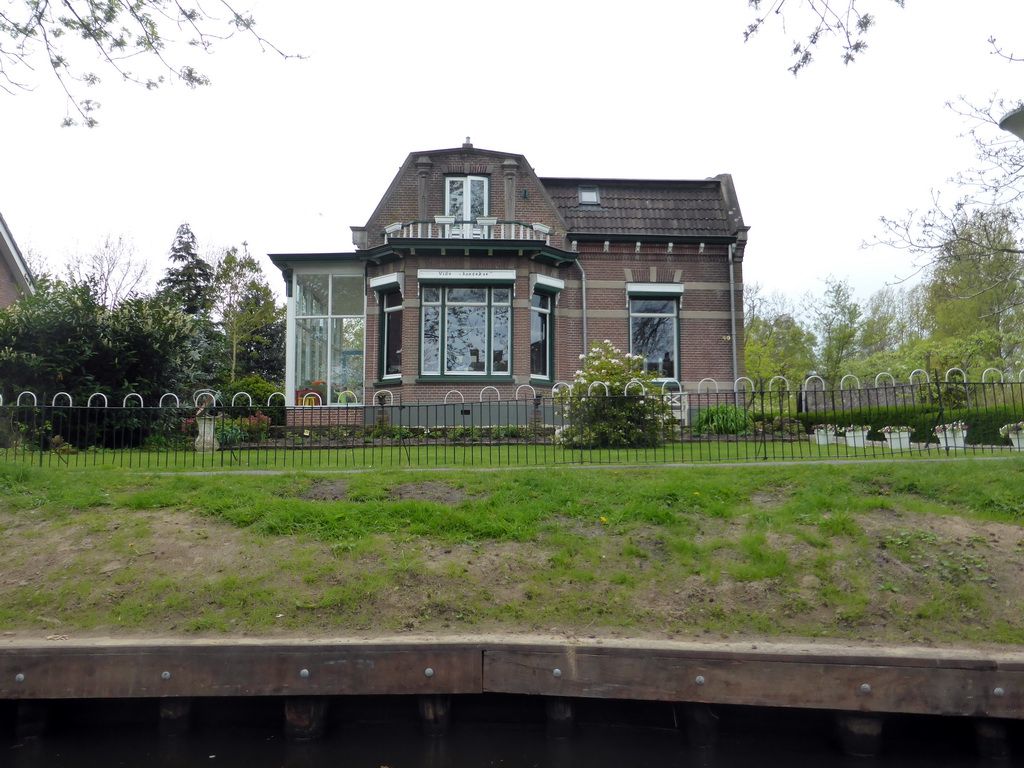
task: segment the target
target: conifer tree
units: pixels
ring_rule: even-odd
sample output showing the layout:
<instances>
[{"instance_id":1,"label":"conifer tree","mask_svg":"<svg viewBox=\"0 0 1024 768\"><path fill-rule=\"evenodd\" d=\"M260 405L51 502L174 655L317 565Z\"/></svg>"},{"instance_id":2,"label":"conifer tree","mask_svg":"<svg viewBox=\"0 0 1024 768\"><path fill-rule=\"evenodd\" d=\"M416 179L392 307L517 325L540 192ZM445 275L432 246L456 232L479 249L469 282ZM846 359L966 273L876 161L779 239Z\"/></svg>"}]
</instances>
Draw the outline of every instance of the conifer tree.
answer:
<instances>
[{"instance_id":1,"label":"conifer tree","mask_svg":"<svg viewBox=\"0 0 1024 768\"><path fill-rule=\"evenodd\" d=\"M172 266L168 267L165 276L158 284L161 291L174 299L188 315L206 315L213 303L212 293L215 274L213 267L198 255L196 238L187 222L178 228L169 256Z\"/></svg>"}]
</instances>

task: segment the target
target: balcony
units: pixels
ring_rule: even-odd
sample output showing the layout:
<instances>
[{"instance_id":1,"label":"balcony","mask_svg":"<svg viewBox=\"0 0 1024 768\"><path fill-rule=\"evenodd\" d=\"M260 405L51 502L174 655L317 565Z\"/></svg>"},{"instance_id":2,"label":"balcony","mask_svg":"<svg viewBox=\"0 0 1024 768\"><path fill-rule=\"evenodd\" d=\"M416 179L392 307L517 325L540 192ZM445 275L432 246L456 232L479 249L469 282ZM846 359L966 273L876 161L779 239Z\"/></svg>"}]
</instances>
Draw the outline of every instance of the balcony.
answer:
<instances>
[{"instance_id":1,"label":"balcony","mask_svg":"<svg viewBox=\"0 0 1024 768\"><path fill-rule=\"evenodd\" d=\"M479 217L471 221L460 221L452 216L435 216L433 221L419 220L406 223L396 222L384 228L385 243L395 239L521 240L534 241L541 241L550 246L551 227L541 223L528 224L516 221L501 221L493 217Z\"/></svg>"}]
</instances>

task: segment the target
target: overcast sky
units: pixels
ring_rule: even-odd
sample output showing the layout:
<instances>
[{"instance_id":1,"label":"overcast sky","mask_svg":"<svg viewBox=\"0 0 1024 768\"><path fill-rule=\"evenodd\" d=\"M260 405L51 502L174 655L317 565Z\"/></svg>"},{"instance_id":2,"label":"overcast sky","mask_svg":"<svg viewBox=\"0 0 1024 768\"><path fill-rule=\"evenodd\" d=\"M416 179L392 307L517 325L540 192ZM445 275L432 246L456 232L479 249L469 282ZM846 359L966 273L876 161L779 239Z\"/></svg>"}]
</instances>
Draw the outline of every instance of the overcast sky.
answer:
<instances>
[{"instance_id":1,"label":"overcast sky","mask_svg":"<svg viewBox=\"0 0 1024 768\"><path fill-rule=\"evenodd\" d=\"M888 0L859 3L878 17L865 55L846 68L832 46L796 79L787 71L790 44L801 31L794 0L788 30L776 23L745 44L741 32L753 17L745 0L682 0L618 2L342 2L338 0L254 0L250 6L264 37L307 59L286 61L241 37L218 45L214 56L188 52L214 84L193 92L179 85L148 92L108 77L91 95L103 104L95 130L59 128L65 104L55 85L45 80L32 92L0 96L0 135L3 151L0 209L21 248L41 254L56 271L108 234L128 236L159 279L178 224L189 222L204 249L221 249L247 241L277 290L281 282L266 253L351 251L350 225L364 225L408 152L459 146L468 135L479 148L522 153L541 176L695 179L731 172L750 234L744 280L794 295L820 290L825 277L848 278L860 298L914 271L909 255L884 247L859 247L879 233L878 217L925 206L946 180L973 160L965 122L943 105L959 96L985 102L993 91L1008 99L1024 98L1024 63L1011 64L990 53L989 37L1024 55L1024 2L1013 0L908 0L904 11Z\"/></svg>"}]
</instances>

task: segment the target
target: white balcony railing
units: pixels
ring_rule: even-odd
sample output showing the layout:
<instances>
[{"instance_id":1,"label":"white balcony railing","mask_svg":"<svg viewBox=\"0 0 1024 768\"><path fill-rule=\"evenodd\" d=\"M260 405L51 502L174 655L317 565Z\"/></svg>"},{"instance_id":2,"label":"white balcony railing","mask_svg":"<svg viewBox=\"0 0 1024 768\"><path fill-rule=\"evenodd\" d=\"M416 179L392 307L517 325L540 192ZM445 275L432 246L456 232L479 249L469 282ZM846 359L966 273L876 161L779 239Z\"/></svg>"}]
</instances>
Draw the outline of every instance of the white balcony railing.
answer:
<instances>
[{"instance_id":1,"label":"white balcony railing","mask_svg":"<svg viewBox=\"0 0 1024 768\"><path fill-rule=\"evenodd\" d=\"M479 217L473 221L459 221L449 216L435 216L433 221L419 220L406 223L396 222L384 228L385 242L395 239L468 239L503 240L537 240L550 244L551 227L541 223L528 224L516 221L501 221L491 217Z\"/></svg>"}]
</instances>

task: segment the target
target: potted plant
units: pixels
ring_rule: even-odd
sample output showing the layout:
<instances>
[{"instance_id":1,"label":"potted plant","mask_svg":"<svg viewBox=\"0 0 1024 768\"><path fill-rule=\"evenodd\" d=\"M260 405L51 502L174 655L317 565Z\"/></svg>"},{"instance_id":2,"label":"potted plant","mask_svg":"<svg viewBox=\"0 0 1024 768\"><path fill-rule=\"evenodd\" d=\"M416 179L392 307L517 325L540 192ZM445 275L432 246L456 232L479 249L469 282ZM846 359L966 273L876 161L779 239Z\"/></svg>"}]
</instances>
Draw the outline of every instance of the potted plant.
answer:
<instances>
[{"instance_id":1,"label":"potted plant","mask_svg":"<svg viewBox=\"0 0 1024 768\"><path fill-rule=\"evenodd\" d=\"M947 450L963 450L965 446L965 439L968 429L966 425L962 420L950 423L937 425L934 429L934 432L938 438L941 447Z\"/></svg>"},{"instance_id":2,"label":"potted plant","mask_svg":"<svg viewBox=\"0 0 1024 768\"><path fill-rule=\"evenodd\" d=\"M817 424L812 426L812 439L819 445L827 445L835 441L836 426L829 424Z\"/></svg>"},{"instance_id":3,"label":"potted plant","mask_svg":"<svg viewBox=\"0 0 1024 768\"><path fill-rule=\"evenodd\" d=\"M1004 425L999 428L999 432L1001 436L1009 438L1014 449L1024 449L1024 421L1021 422L1009 423Z\"/></svg>"},{"instance_id":4,"label":"potted plant","mask_svg":"<svg viewBox=\"0 0 1024 768\"><path fill-rule=\"evenodd\" d=\"M891 450L905 450L910 448L910 436L915 431L913 427L905 425L890 425L882 427L881 431L883 434Z\"/></svg>"},{"instance_id":5,"label":"potted plant","mask_svg":"<svg viewBox=\"0 0 1024 768\"><path fill-rule=\"evenodd\" d=\"M846 441L847 446L852 447L862 448L866 447L867 439L867 435L871 428L871 425L849 425L842 428Z\"/></svg>"}]
</instances>

